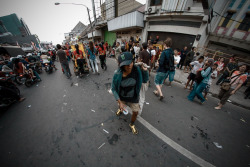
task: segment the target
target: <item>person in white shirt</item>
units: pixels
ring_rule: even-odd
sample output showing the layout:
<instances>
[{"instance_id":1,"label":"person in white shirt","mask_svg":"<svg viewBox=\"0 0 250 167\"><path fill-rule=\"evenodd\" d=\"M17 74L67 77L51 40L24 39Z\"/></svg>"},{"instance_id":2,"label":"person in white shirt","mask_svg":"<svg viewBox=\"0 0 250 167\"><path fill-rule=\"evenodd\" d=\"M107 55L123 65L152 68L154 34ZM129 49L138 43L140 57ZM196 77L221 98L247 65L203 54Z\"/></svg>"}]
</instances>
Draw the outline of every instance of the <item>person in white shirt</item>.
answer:
<instances>
[{"instance_id":1,"label":"person in white shirt","mask_svg":"<svg viewBox=\"0 0 250 167\"><path fill-rule=\"evenodd\" d=\"M185 88L186 90L187 88L189 85L189 84L191 80L190 90L192 90L192 86L196 76L197 71L201 68L202 68L204 59L203 55L202 57L201 55L198 59L198 61L194 61L190 63L190 67L192 68L191 72L188 77L187 79L189 80L187 82Z\"/></svg>"},{"instance_id":2,"label":"person in white shirt","mask_svg":"<svg viewBox=\"0 0 250 167\"><path fill-rule=\"evenodd\" d=\"M156 46L154 46L152 47L152 44L151 46L152 48L151 49L151 69L153 69L155 65L156 49Z\"/></svg>"},{"instance_id":3,"label":"person in white shirt","mask_svg":"<svg viewBox=\"0 0 250 167\"><path fill-rule=\"evenodd\" d=\"M210 87L212 83L212 79L216 79L218 74L217 70L218 64L214 64L212 67L212 73L207 85L204 91L204 97L207 101L208 100L207 97L207 95L209 91Z\"/></svg>"},{"instance_id":4,"label":"person in white shirt","mask_svg":"<svg viewBox=\"0 0 250 167\"><path fill-rule=\"evenodd\" d=\"M139 42L138 44L134 46L135 56L135 62L137 62L139 57L140 47Z\"/></svg>"},{"instance_id":5,"label":"person in white shirt","mask_svg":"<svg viewBox=\"0 0 250 167\"><path fill-rule=\"evenodd\" d=\"M168 73L165 80L164 81L165 84L167 78L169 77L169 85L167 86L171 87L172 85L171 84L174 79L175 74L175 70L173 71L168 71ZM179 65L180 59L180 55L178 55L178 49L174 49L174 65L176 69L177 65L178 63Z\"/></svg>"}]
</instances>

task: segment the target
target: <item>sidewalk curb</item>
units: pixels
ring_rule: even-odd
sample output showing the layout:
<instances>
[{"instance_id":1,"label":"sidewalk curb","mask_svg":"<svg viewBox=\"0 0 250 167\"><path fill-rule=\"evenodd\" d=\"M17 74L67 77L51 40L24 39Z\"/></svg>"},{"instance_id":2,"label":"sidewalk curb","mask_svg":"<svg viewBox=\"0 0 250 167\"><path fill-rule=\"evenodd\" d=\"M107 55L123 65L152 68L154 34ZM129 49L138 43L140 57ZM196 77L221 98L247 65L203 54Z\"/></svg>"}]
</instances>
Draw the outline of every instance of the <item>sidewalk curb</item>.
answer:
<instances>
[{"instance_id":1,"label":"sidewalk curb","mask_svg":"<svg viewBox=\"0 0 250 167\"><path fill-rule=\"evenodd\" d=\"M238 103L234 101L231 101L231 104L241 107L245 109L246 109L250 110L250 107L248 106L243 105ZM213 93L209 91L208 93L210 93L212 97L214 97L218 99L218 94L214 93ZM179 80L174 79L174 82L176 82L180 84L183 84L183 82ZM156 73L151 71L151 76L154 75L156 75Z\"/></svg>"}]
</instances>

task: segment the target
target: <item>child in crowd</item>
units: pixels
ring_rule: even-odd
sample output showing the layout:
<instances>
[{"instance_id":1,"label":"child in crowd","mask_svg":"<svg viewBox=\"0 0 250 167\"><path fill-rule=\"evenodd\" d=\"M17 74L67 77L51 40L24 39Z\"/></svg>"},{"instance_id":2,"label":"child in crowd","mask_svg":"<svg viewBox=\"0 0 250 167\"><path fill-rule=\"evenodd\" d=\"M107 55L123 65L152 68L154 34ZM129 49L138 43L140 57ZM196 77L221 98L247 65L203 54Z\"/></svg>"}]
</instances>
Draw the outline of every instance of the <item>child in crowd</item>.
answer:
<instances>
[{"instance_id":1,"label":"child in crowd","mask_svg":"<svg viewBox=\"0 0 250 167\"><path fill-rule=\"evenodd\" d=\"M191 80L190 90L192 90L192 86L195 79L197 70L201 68L202 68L204 59L203 55L202 57L201 55L198 59L198 61L194 61L190 63L190 67L192 68L191 72L188 77L187 79L189 80L187 82L185 88L186 90L189 85L189 84Z\"/></svg>"},{"instance_id":2,"label":"child in crowd","mask_svg":"<svg viewBox=\"0 0 250 167\"><path fill-rule=\"evenodd\" d=\"M204 91L204 97L207 101L208 100L207 97L207 95L209 91L210 87L212 83L212 79L216 79L218 74L217 68L218 66L218 64L214 64L212 67L212 71L211 78L210 78L206 87Z\"/></svg>"}]
</instances>

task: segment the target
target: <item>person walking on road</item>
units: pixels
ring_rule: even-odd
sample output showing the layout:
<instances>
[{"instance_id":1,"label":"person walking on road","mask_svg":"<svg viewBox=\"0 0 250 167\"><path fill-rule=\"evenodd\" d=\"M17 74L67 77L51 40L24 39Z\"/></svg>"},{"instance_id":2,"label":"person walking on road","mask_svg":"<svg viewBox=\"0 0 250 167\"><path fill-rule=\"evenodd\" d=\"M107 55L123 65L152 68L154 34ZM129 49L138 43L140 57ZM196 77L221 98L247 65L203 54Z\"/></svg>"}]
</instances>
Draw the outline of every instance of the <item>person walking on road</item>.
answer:
<instances>
[{"instance_id":1,"label":"person walking on road","mask_svg":"<svg viewBox=\"0 0 250 167\"><path fill-rule=\"evenodd\" d=\"M234 57L231 57L228 64L227 64L226 68L223 73L221 77L220 75L220 77L216 83L216 85L218 85L223 82L226 78L231 76L234 71L238 68L238 63L237 65L236 61Z\"/></svg>"},{"instance_id":2,"label":"person walking on road","mask_svg":"<svg viewBox=\"0 0 250 167\"><path fill-rule=\"evenodd\" d=\"M167 77L168 71L172 71L171 67L172 68L174 68L174 60L173 51L170 47L172 46L172 40L171 38L167 38L164 42L164 50L163 50L159 60L159 67L156 74L155 79L156 90L153 92L156 96L160 96L159 99L159 100L163 100L164 97L161 89L165 79ZM170 62L172 62L172 66L170 66Z\"/></svg>"},{"instance_id":3,"label":"person walking on road","mask_svg":"<svg viewBox=\"0 0 250 167\"><path fill-rule=\"evenodd\" d=\"M115 53L115 57L117 61L118 59L118 58L122 52L121 47L119 42L117 42L116 44Z\"/></svg>"},{"instance_id":4,"label":"person walking on road","mask_svg":"<svg viewBox=\"0 0 250 167\"><path fill-rule=\"evenodd\" d=\"M185 88L186 90L187 88L189 85L189 84L191 80L190 90L192 90L193 83L195 80L196 74L199 69L202 68L203 64L204 57L202 56L200 56L198 60L199 61L194 61L190 63L190 67L192 68L191 72L188 77L187 79L189 80L187 82Z\"/></svg>"},{"instance_id":5,"label":"person walking on road","mask_svg":"<svg viewBox=\"0 0 250 167\"><path fill-rule=\"evenodd\" d=\"M70 78L72 75L70 71L70 70L67 58L65 51L63 51L61 45L59 44L57 44L57 49L58 49L57 53L56 53L58 57L64 72L67 77Z\"/></svg>"},{"instance_id":6,"label":"person walking on road","mask_svg":"<svg viewBox=\"0 0 250 167\"><path fill-rule=\"evenodd\" d=\"M175 66L174 70L170 71L168 71L166 78L164 81L165 84L166 81L168 77L169 79L169 85L167 86L171 87L172 85L173 80L174 82L175 71L175 67L176 69L178 62L179 64L180 58L180 56L178 54L178 49L174 49L174 68Z\"/></svg>"},{"instance_id":7,"label":"person walking on road","mask_svg":"<svg viewBox=\"0 0 250 167\"><path fill-rule=\"evenodd\" d=\"M192 90L188 96L188 100L193 101L196 95L200 101L200 102L202 105L205 101L205 99L202 93L206 87L210 79L212 72L212 67L214 63L214 60L210 58L211 59L208 59L204 66L202 70L197 71L197 75L195 81L196 79L194 86Z\"/></svg>"},{"instance_id":8,"label":"person walking on road","mask_svg":"<svg viewBox=\"0 0 250 167\"><path fill-rule=\"evenodd\" d=\"M118 103L119 108L116 114L118 116L120 116L123 111L127 112L127 106L131 108L132 112L131 122L129 125L132 130L133 134L137 134L138 132L134 124L136 120L138 113L140 110L139 100L140 96L139 96L143 80L148 80L148 73L147 69L148 68L135 66L133 62L133 55L129 52L123 52L118 58L119 69L115 71L115 73L113 77L112 86L112 91L115 98Z\"/></svg>"},{"instance_id":9,"label":"person walking on road","mask_svg":"<svg viewBox=\"0 0 250 167\"><path fill-rule=\"evenodd\" d=\"M96 58L96 52L97 52L95 48L94 49L94 45L92 41L90 41L89 44L89 48L87 49L87 53L89 56L89 58L91 65L94 75L97 71L98 76L100 73L98 71L98 66Z\"/></svg>"},{"instance_id":10,"label":"person walking on road","mask_svg":"<svg viewBox=\"0 0 250 167\"><path fill-rule=\"evenodd\" d=\"M232 76L230 77L229 78L230 87L227 89L222 86L219 93L218 97L220 100L220 101L217 107L214 108L218 110L220 110L221 109L223 105L225 105L230 96L236 93L241 87L246 80L247 78L247 74L246 76L245 72L247 68L247 65L244 64L239 67L239 71L237 71L233 72Z\"/></svg>"},{"instance_id":11,"label":"person walking on road","mask_svg":"<svg viewBox=\"0 0 250 167\"><path fill-rule=\"evenodd\" d=\"M189 71L190 67L191 66L189 66L192 61L193 61L195 53L195 47L192 47L191 51L187 53L185 61L185 65L184 72L188 73L187 72Z\"/></svg>"},{"instance_id":12,"label":"person walking on road","mask_svg":"<svg viewBox=\"0 0 250 167\"><path fill-rule=\"evenodd\" d=\"M187 52L188 54L187 47L186 45L183 49L182 51L181 49L181 53L180 58L181 58L179 64L178 63L178 68L181 70L184 64L186 58Z\"/></svg>"}]
</instances>

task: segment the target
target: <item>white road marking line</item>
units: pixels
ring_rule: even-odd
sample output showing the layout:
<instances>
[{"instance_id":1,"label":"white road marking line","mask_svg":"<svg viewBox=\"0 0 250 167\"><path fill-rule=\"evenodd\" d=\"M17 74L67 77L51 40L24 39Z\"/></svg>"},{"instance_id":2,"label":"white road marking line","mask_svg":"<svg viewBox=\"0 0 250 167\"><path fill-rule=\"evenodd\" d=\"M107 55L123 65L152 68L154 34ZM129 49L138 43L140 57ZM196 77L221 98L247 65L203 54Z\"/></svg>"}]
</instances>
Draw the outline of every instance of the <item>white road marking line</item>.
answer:
<instances>
[{"instance_id":1,"label":"white road marking line","mask_svg":"<svg viewBox=\"0 0 250 167\"><path fill-rule=\"evenodd\" d=\"M189 159L195 163L202 167L215 167L215 166L204 160L198 156L189 151L165 135L150 124L140 116L138 114L137 119L138 121L154 134L163 141L177 151L181 154ZM132 114L131 110L129 113ZM112 109L111 112L113 112Z\"/></svg>"},{"instance_id":2,"label":"white road marking line","mask_svg":"<svg viewBox=\"0 0 250 167\"><path fill-rule=\"evenodd\" d=\"M105 143L104 143L97 149L99 149L105 145Z\"/></svg>"},{"instance_id":3,"label":"white road marking line","mask_svg":"<svg viewBox=\"0 0 250 167\"><path fill-rule=\"evenodd\" d=\"M137 120L141 123L154 134L163 141L177 151L189 159L202 167L215 167L215 166L206 161L189 151L180 145L175 142L165 135L158 130L141 117L139 116L138 115Z\"/></svg>"}]
</instances>

